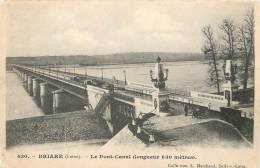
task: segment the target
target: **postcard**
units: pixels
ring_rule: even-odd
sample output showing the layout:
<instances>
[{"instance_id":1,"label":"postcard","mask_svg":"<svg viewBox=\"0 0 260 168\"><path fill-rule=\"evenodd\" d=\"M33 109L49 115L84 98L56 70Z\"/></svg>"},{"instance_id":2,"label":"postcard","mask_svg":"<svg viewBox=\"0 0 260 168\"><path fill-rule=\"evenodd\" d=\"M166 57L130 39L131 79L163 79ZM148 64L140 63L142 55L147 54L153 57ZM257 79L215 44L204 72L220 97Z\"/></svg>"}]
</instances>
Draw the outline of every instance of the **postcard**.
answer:
<instances>
[{"instance_id":1,"label":"postcard","mask_svg":"<svg viewBox=\"0 0 260 168\"><path fill-rule=\"evenodd\" d=\"M1 40L1 86L1 153L0 168L34 167L55 168L87 167L124 168L128 167L159 168L260 168L259 144L260 140L259 62L259 43L260 5L259 1L233 0L208 1L204 0L177 1L163 0L125 0L121 1L113 0L56 0L52 1L46 0L7 0L1 2L0 26Z\"/></svg>"}]
</instances>

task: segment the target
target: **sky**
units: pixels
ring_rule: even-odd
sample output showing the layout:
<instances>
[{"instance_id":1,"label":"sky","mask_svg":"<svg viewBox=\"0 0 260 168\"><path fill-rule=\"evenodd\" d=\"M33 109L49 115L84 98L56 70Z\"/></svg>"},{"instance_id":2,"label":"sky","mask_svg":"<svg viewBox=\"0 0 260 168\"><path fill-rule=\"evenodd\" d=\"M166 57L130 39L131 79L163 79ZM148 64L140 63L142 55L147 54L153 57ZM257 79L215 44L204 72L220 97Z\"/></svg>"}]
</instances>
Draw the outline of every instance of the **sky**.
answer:
<instances>
[{"instance_id":1,"label":"sky","mask_svg":"<svg viewBox=\"0 0 260 168\"><path fill-rule=\"evenodd\" d=\"M68 55L87 55L106 54L126 52L200 52L203 44L203 37L201 31L203 26L211 24L216 31L221 21L224 17L231 17L239 24L246 12L252 7L252 3L224 1L172 1L164 0L120 1L111 0L103 1L90 0L86 1L16 1L8 3L6 7L6 26L7 30L6 37L7 57L22 56L45 56Z\"/></svg>"}]
</instances>

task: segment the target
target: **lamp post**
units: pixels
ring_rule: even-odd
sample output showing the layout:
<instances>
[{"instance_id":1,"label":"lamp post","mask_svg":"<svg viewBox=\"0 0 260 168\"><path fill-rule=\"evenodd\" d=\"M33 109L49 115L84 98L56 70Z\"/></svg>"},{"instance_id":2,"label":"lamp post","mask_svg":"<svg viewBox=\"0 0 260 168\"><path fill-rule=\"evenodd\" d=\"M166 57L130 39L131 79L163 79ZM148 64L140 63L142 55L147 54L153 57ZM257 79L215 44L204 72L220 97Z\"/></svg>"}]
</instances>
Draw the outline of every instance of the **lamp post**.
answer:
<instances>
[{"instance_id":1,"label":"lamp post","mask_svg":"<svg viewBox=\"0 0 260 168\"><path fill-rule=\"evenodd\" d=\"M56 64L57 70L56 69L57 74L57 81L58 79L58 66Z\"/></svg>"},{"instance_id":2,"label":"lamp post","mask_svg":"<svg viewBox=\"0 0 260 168\"><path fill-rule=\"evenodd\" d=\"M154 71L152 70L150 70L150 74L151 80L154 84L155 87L159 89L164 89L165 87L165 82L168 78L168 69L164 69L163 66L164 65L159 62L161 62L161 58L159 56L157 59L157 64L156 62Z\"/></svg>"},{"instance_id":3,"label":"lamp post","mask_svg":"<svg viewBox=\"0 0 260 168\"><path fill-rule=\"evenodd\" d=\"M101 68L101 77L103 81L103 68Z\"/></svg>"},{"instance_id":4,"label":"lamp post","mask_svg":"<svg viewBox=\"0 0 260 168\"><path fill-rule=\"evenodd\" d=\"M74 65L74 78L75 76L75 63Z\"/></svg>"},{"instance_id":5,"label":"lamp post","mask_svg":"<svg viewBox=\"0 0 260 168\"><path fill-rule=\"evenodd\" d=\"M50 75L50 65L48 65L49 77Z\"/></svg>"},{"instance_id":6,"label":"lamp post","mask_svg":"<svg viewBox=\"0 0 260 168\"><path fill-rule=\"evenodd\" d=\"M87 70L86 65L84 69L85 71L85 79L87 79Z\"/></svg>"},{"instance_id":7,"label":"lamp post","mask_svg":"<svg viewBox=\"0 0 260 168\"><path fill-rule=\"evenodd\" d=\"M123 70L124 75L125 85L127 84L126 74L126 70Z\"/></svg>"}]
</instances>

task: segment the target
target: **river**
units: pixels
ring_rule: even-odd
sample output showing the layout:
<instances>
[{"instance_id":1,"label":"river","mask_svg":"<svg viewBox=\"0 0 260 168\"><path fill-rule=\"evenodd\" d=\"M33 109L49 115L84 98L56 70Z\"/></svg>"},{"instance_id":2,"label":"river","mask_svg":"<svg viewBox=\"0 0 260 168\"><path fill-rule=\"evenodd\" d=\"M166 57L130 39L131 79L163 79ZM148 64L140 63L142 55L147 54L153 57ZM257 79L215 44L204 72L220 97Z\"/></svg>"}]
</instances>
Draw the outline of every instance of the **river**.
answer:
<instances>
[{"instance_id":1,"label":"river","mask_svg":"<svg viewBox=\"0 0 260 168\"><path fill-rule=\"evenodd\" d=\"M206 83L208 72L208 65L202 63L198 61L185 61L181 62L168 62L164 63L166 68L169 70L169 75L167 83L166 81L168 87L171 88L181 89L188 90L192 90L208 92L213 92L217 89L208 87ZM134 82L152 85L150 80L150 76L149 71L154 69L154 63L147 63L145 64L138 64L116 65L93 66L83 67L79 67L75 68L75 74L76 73L85 74L100 77L102 76L102 70L103 72L103 78L111 78L114 76L116 79L124 81L124 71L126 72L126 76L127 82ZM67 68L67 71L73 72L74 70L73 68Z\"/></svg>"},{"instance_id":2,"label":"river","mask_svg":"<svg viewBox=\"0 0 260 168\"><path fill-rule=\"evenodd\" d=\"M39 116L44 115L42 111L36 104L26 91L23 86L21 81L15 73L11 72L7 72L6 75L6 120L10 120L24 118Z\"/></svg>"}]
</instances>

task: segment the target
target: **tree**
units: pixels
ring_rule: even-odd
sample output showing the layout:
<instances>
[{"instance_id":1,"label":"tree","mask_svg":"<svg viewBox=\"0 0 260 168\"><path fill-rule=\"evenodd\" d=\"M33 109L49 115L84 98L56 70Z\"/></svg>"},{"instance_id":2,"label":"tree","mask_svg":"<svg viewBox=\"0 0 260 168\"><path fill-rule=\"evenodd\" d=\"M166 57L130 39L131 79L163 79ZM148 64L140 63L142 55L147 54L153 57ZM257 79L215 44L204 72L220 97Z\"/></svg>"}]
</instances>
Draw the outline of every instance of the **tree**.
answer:
<instances>
[{"instance_id":1,"label":"tree","mask_svg":"<svg viewBox=\"0 0 260 168\"><path fill-rule=\"evenodd\" d=\"M222 21L222 22L219 27L222 32L221 43L221 53L224 60L228 60L226 59L232 60L232 63L233 67L236 67L236 63L235 62L236 58L235 55L237 55L237 45L238 41L237 36L237 27L234 23L234 21L230 18L224 18ZM234 69L233 70L232 68L231 79L233 83L236 79L236 75Z\"/></svg>"},{"instance_id":2,"label":"tree","mask_svg":"<svg viewBox=\"0 0 260 168\"><path fill-rule=\"evenodd\" d=\"M249 10L244 19L244 23L240 26L239 30L239 34L240 50L243 57L243 66L242 79L243 89L247 89L248 84L250 67L251 67L251 74L253 77L254 73L254 23L254 10L251 10L250 12Z\"/></svg>"},{"instance_id":3,"label":"tree","mask_svg":"<svg viewBox=\"0 0 260 168\"><path fill-rule=\"evenodd\" d=\"M217 87L217 91L219 95L220 93L220 84L219 73L217 57L217 44L216 40L214 36L212 27L209 25L202 28L202 32L204 36L205 42L204 41L203 51L206 57L209 61L209 77L208 84L212 86L213 85Z\"/></svg>"},{"instance_id":4,"label":"tree","mask_svg":"<svg viewBox=\"0 0 260 168\"><path fill-rule=\"evenodd\" d=\"M232 60L234 58L235 48L235 36L236 28L232 19L228 18L224 18L220 26L220 30L221 29L223 33L222 40L223 41L222 46L222 54L226 57L224 58L228 59Z\"/></svg>"}]
</instances>

